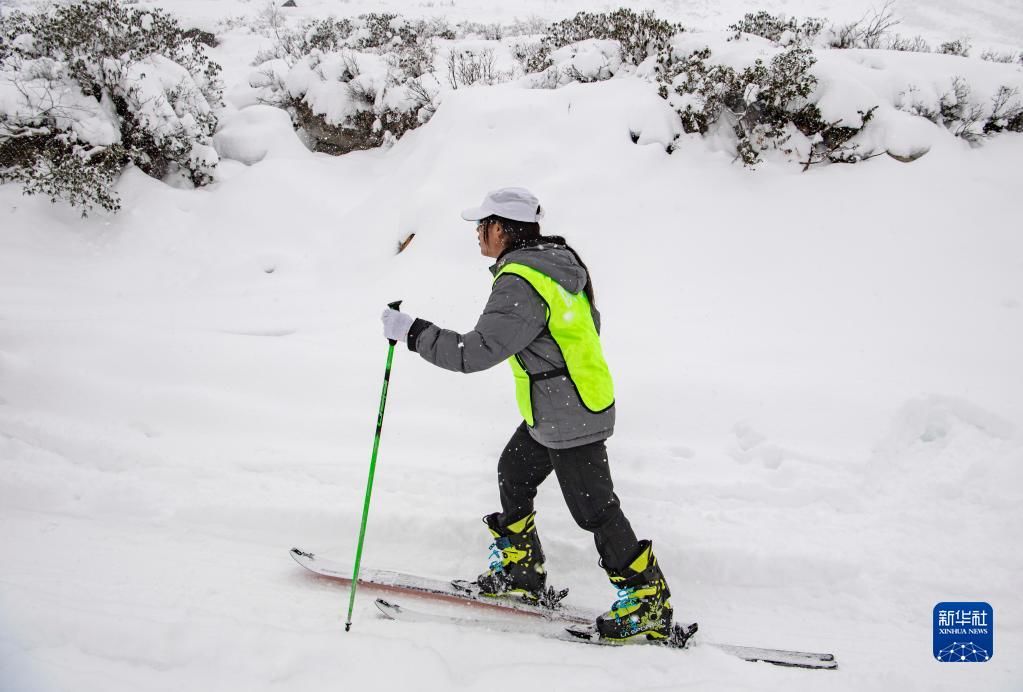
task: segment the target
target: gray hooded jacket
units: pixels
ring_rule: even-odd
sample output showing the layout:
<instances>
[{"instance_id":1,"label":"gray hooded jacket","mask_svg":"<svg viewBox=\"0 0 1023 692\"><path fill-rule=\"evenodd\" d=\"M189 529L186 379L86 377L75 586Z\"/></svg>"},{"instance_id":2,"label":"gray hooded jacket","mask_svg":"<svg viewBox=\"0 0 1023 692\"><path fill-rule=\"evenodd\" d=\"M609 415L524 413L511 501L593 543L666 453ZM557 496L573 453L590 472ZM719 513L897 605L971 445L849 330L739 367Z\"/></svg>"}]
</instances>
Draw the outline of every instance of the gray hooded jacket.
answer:
<instances>
[{"instance_id":1,"label":"gray hooded jacket","mask_svg":"<svg viewBox=\"0 0 1023 692\"><path fill-rule=\"evenodd\" d=\"M528 374L538 374L566 366L560 349L547 328L545 302L526 280L516 275L504 274L494 282L488 302L473 331L462 335L417 318L410 329L407 340L408 347L430 363L449 370L470 373L490 368L517 354ZM572 381L567 377L551 377L533 382L531 395L535 425L528 429L533 439L547 447L557 449L574 447L606 439L614 432L615 406L595 414L584 406ZM508 252L490 270L495 275L506 263L517 263L531 267L550 277L571 293L582 291L587 281L587 275L570 250L556 244L541 244ZM600 313L592 307L594 323L600 332ZM514 385L509 371L508 390L513 401Z\"/></svg>"}]
</instances>

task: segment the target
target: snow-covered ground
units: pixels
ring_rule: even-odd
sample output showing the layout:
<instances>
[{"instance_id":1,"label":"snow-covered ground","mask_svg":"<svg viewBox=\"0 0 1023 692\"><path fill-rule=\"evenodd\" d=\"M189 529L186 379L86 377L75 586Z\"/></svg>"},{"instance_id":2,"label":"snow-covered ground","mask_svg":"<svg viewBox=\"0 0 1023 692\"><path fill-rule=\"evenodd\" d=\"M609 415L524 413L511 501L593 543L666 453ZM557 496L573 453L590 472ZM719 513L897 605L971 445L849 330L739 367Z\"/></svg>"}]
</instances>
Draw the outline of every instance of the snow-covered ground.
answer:
<instances>
[{"instance_id":1,"label":"snow-covered ground","mask_svg":"<svg viewBox=\"0 0 1023 692\"><path fill-rule=\"evenodd\" d=\"M213 55L224 67L229 104L217 146L255 164L224 158L215 185L196 191L175 189L130 170L119 185L123 211L82 220L75 211L0 186L0 683L10 691L405 689L470 690L528 684L558 689L1011 690L1023 685L1020 527L1023 520L1023 240L1019 232L1021 135L1005 135L977 149L951 137L932 137L930 153L909 165L884 156L862 164L812 169L772 162L751 173L709 143L692 139L670 157L659 143L633 145L628 132L664 129L664 105L650 85L630 78L542 91L507 85L450 92L434 119L390 149L332 157L307 152L280 111L252 103L246 79L261 39L237 23ZM361 593L350 634L342 626L348 591L305 575L286 555L293 544L347 561L354 553L386 347L377 318L384 304L401 297L409 313L464 331L471 328L491 283L470 226L457 215L489 189L509 183L530 186L546 206L545 231L565 235L589 264L604 320L604 345L616 380L619 426L609 445L619 495L640 536L652 538L670 581L677 615L698 621L707 640L835 652L839 671L801 671L740 662L706 646L680 655L653 648L607 649L434 625L404 625L377 618L369 591ZM440 371L401 348L396 355L363 564L444 576L473 576L487 563L487 535L478 517L496 509L495 458L518 421L506 367L467 377ZM575 527L553 483L538 497L538 522L553 583L571 587L573 604L599 609L614 600L587 534ZM1020 48L1023 9L1008 0L968 3L899 3L903 33L941 41L968 33L977 47ZM936 602L991 602L996 618L994 658L983 665L942 665L931 657L931 614ZM608 5L532 0L493 10L484 1L409 5L299 0L305 16L387 9L484 21L563 16ZM756 9L856 20L870 3L636 3L713 32ZM164 1L158 4L211 27L261 9L257 2ZM906 67L863 60L881 75ZM395 245L413 231L417 237L400 256Z\"/></svg>"}]
</instances>

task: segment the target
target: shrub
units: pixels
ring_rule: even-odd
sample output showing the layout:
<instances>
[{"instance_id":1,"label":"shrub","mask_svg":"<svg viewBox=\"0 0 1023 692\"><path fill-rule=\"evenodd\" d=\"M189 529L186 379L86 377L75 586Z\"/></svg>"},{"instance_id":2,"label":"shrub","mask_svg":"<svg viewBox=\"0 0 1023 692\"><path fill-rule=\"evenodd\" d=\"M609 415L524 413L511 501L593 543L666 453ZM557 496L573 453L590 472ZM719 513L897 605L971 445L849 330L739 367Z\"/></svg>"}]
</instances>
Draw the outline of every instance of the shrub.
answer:
<instances>
[{"instance_id":1,"label":"shrub","mask_svg":"<svg viewBox=\"0 0 1023 692\"><path fill-rule=\"evenodd\" d=\"M760 59L737 75L730 92L735 95L742 94L742 111L730 111L738 118L734 129L738 140L737 151L744 164L752 165L758 162L760 153L770 147L791 153L785 146L791 136L787 126L792 122L806 135L820 131L824 125L818 109L807 100L817 82L809 70L815 61L809 49L793 49L775 56L768 67Z\"/></svg>"},{"instance_id":2,"label":"shrub","mask_svg":"<svg viewBox=\"0 0 1023 692\"><path fill-rule=\"evenodd\" d=\"M669 52L662 53L658 68L659 93L670 102L680 117L685 132L705 134L720 120L729 127L735 136L737 158L750 167L760 162L760 154L768 149L776 149L790 156L798 153L790 140L797 132L808 139L811 149L808 153L810 162L856 160L846 144L872 117L873 109L863 111L860 127L841 126L825 122L819 110L809 99L817 81L809 70L816 61L809 49L793 48L776 55L767 65L760 59L740 72L729 66L707 63L712 53L705 49L677 59Z\"/></svg>"},{"instance_id":3,"label":"shrub","mask_svg":"<svg viewBox=\"0 0 1023 692\"><path fill-rule=\"evenodd\" d=\"M899 94L896 105L899 109L924 118L944 127L955 136L974 144L991 135L1004 131L1023 132L1023 105L1018 98L1018 90L1002 85L993 96L989 105L974 99L972 89L963 77L957 76L952 79L951 88L928 100L923 97L917 87L912 85Z\"/></svg>"},{"instance_id":4,"label":"shrub","mask_svg":"<svg viewBox=\"0 0 1023 692\"><path fill-rule=\"evenodd\" d=\"M492 85L509 77L496 69L495 54L493 48L452 48L448 54L447 65L447 75L449 84L452 89L457 89L461 86L469 86L477 84Z\"/></svg>"},{"instance_id":5,"label":"shrub","mask_svg":"<svg viewBox=\"0 0 1023 692\"><path fill-rule=\"evenodd\" d=\"M900 93L895 106L904 111L927 119L946 128L955 136L974 142L982 136L981 124L984 118L984 106L972 100L972 89L963 77L957 76L952 79L951 88L929 99L925 98L915 85L911 85L904 91Z\"/></svg>"},{"instance_id":6,"label":"shrub","mask_svg":"<svg viewBox=\"0 0 1023 692\"><path fill-rule=\"evenodd\" d=\"M851 140L862 131L873 118L878 106L876 105L864 111L857 111L860 118L860 124L856 127L834 123L829 123L812 134L812 147L806 160L803 164L805 172L811 165L825 162L836 163L856 163L881 154L876 154L871 151L863 151L857 146L850 144Z\"/></svg>"},{"instance_id":7,"label":"shrub","mask_svg":"<svg viewBox=\"0 0 1023 692\"><path fill-rule=\"evenodd\" d=\"M474 37L487 40L500 41L504 36L504 28L501 24L496 23L464 22L459 27L464 37Z\"/></svg>"},{"instance_id":8,"label":"shrub","mask_svg":"<svg viewBox=\"0 0 1023 692\"><path fill-rule=\"evenodd\" d=\"M195 28L184 30L182 36L188 39L194 39L206 46L211 47L216 47L220 44L214 33Z\"/></svg>"},{"instance_id":9,"label":"shrub","mask_svg":"<svg viewBox=\"0 0 1023 692\"><path fill-rule=\"evenodd\" d=\"M290 66L296 63L314 50L329 52L340 49L351 34L353 28L349 20L330 18L313 20L296 29L289 28L278 6L271 4L260 15L262 23L261 32L273 39L271 46L257 52L252 64L258 66L263 65L272 60L280 60Z\"/></svg>"},{"instance_id":10,"label":"shrub","mask_svg":"<svg viewBox=\"0 0 1023 692\"><path fill-rule=\"evenodd\" d=\"M442 19L422 20L408 20L393 14L367 13L354 18L327 18L310 20L296 28L289 27L285 17L277 6L271 4L261 14L262 32L274 40L272 46L257 53L253 64L260 65L272 59L280 59L292 66L315 51L327 53L348 50L393 55L401 68L416 75L431 71L434 54L433 37L453 38L454 32Z\"/></svg>"},{"instance_id":11,"label":"shrub","mask_svg":"<svg viewBox=\"0 0 1023 692\"><path fill-rule=\"evenodd\" d=\"M542 38L538 49L525 64L526 72L541 72L552 66L550 55L555 50L587 39L614 40L619 43L622 61L636 66L651 55L655 55L666 48L671 37L684 30L682 26L658 19L651 10L638 14L624 7L609 13L578 12L574 17L551 24Z\"/></svg>"},{"instance_id":12,"label":"shrub","mask_svg":"<svg viewBox=\"0 0 1023 692\"><path fill-rule=\"evenodd\" d=\"M890 50L906 52L931 52L931 47L923 37L918 35L911 39L905 38L897 34L889 40L887 47Z\"/></svg>"},{"instance_id":13,"label":"shrub","mask_svg":"<svg viewBox=\"0 0 1023 692\"><path fill-rule=\"evenodd\" d=\"M925 100L922 96L918 87L911 83L907 88L899 93L895 102L895 107L900 110L916 116L925 118L937 124L940 124L937 99L932 103Z\"/></svg>"},{"instance_id":14,"label":"shrub","mask_svg":"<svg viewBox=\"0 0 1023 692\"><path fill-rule=\"evenodd\" d=\"M540 72L547 68L552 64L549 58L550 52L541 39L527 40L516 40L509 43L509 49L513 57L525 74Z\"/></svg>"},{"instance_id":15,"label":"shrub","mask_svg":"<svg viewBox=\"0 0 1023 692\"><path fill-rule=\"evenodd\" d=\"M0 27L0 89L3 93L0 117L0 179L21 182L25 194L42 194L71 203L85 214L95 206L114 211L119 205L112 187L121 169L130 162L157 179L180 172L198 186L210 182L217 158L210 142L218 120L213 109L221 104L220 67L207 58L201 35L187 35L173 17L161 11L125 6L113 0L89 0L32 14L17 12L5 16Z\"/></svg>"},{"instance_id":16,"label":"shrub","mask_svg":"<svg viewBox=\"0 0 1023 692\"><path fill-rule=\"evenodd\" d=\"M706 134L712 124L717 122L728 100L734 101L736 96L728 91L735 79L734 70L724 65L708 64L711 52L708 47L677 59L670 51L663 52L659 59L658 72L659 92L662 98L667 99L679 114L685 132Z\"/></svg>"},{"instance_id":17,"label":"shrub","mask_svg":"<svg viewBox=\"0 0 1023 692\"><path fill-rule=\"evenodd\" d=\"M551 53L549 57L551 64L543 73L531 75L533 88L554 88L574 82L587 83L608 80L620 71L622 64L620 43L612 40L588 39L559 48Z\"/></svg>"},{"instance_id":18,"label":"shrub","mask_svg":"<svg viewBox=\"0 0 1023 692\"><path fill-rule=\"evenodd\" d=\"M361 26L357 25L354 43L350 46L358 51L381 52L390 53L396 57L400 69L410 76L415 77L431 71L434 53L433 36L430 32L431 25L424 21L410 21L393 14L368 13L360 16Z\"/></svg>"},{"instance_id":19,"label":"shrub","mask_svg":"<svg viewBox=\"0 0 1023 692\"><path fill-rule=\"evenodd\" d=\"M432 74L434 53L433 36L450 30L445 23L407 20L392 14L366 14L353 18L312 20L292 30L272 8L264 15L269 33L275 38L272 48L257 55L256 62L260 64L259 79L252 85L260 89L260 101L287 109L313 149L337 155L391 143L407 132L429 120L436 108L439 86Z\"/></svg>"},{"instance_id":20,"label":"shrub","mask_svg":"<svg viewBox=\"0 0 1023 692\"><path fill-rule=\"evenodd\" d=\"M532 15L524 20L515 19L509 24L503 27L503 34L508 37L515 36L537 35L544 34L547 30L549 26L549 21L535 15Z\"/></svg>"},{"instance_id":21,"label":"shrub","mask_svg":"<svg viewBox=\"0 0 1023 692\"><path fill-rule=\"evenodd\" d=\"M455 40L457 36L455 29L448 24L447 20L442 17L434 17L419 21L417 32L419 36L449 40Z\"/></svg>"},{"instance_id":22,"label":"shrub","mask_svg":"<svg viewBox=\"0 0 1023 692\"><path fill-rule=\"evenodd\" d=\"M869 12L858 21L831 28L829 32L830 36L828 43L830 47L839 49L860 48L876 49L881 48L890 29L901 22L894 14L894 0L887 0L882 6Z\"/></svg>"},{"instance_id":23,"label":"shrub","mask_svg":"<svg viewBox=\"0 0 1023 692\"><path fill-rule=\"evenodd\" d=\"M1010 52L1004 52L1004 53L992 50L986 50L980 56L982 60L993 62L1011 64L1018 61L1023 63L1023 53L1017 54Z\"/></svg>"},{"instance_id":24,"label":"shrub","mask_svg":"<svg viewBox=\"0 0 1023 692\"><path fill-rule=\"evenodd\" d=\"M973 102L971 95L971 88L963 77L958 76L953 78L951 90L942 94L939 100L939 106L938 110L939 122L952 132L956 136L972 142L976 141L982 133L978 127L984 116L984 109L981 104Z\"/></svg>"},{"instance_id":25,"label":"shrub","mask_svg":"<svg viewBox=\"0 0 1023 692\"><path fill-rule=\"evenodd\" d=\"M967 38L961 38L955 40L942 43L938 49L938 53L954 55L964 57L968 57L972 46Z\"/></svg>"},{"instance_id":26,"label":"shrub","mask_svg":"<svg viewBox=\"0 0 1023 692\"><path fill-rule=\"evenodd\" d=\"M840 49L849 49L858 47L860 39L861 29L858 22L855 22L833 27L829 31L828 47Z\"/></svg>"},{"instance_id":27,"label":"shrub","mask_svg":"<svg viewBox=\"0 0 1023 692\"><path fill-rule=\"evenodd\" d=\"M24 194L31 195L40 194L50 198L51 203L61 200L80 210L85 217L88 211L97 206L111 212L119 210L121 201L112 190L122 167L123 149L115 144L98 151L86 149L65 138L54 137L48 129L37 136L23 132L16 138L0 138L0 181L20 183ZM7 116L0 116L0 132L9 132Z\"/></svg>"},{"instance_id":28,"label":"shrub","mask_svg":"<svg viewBox=\"0 0 1023 692\"><path fill-rule=\"evenodd\" d=\"M1023 105L1017 98L1019 90L1002 85L992 99L992 108L986 119L982 131L984 135L1005 131L1018 132L1023 132Z\"/></svg>"},{"instance_id":29,"label":"shrub","mask_svg":"<svg viewBox=\"0 0 1023 692\"><path fill-rule=\"evenodd\" d=\"M748 13L739 21L728 28L736 32L733 39L739 39L743 33L753 34L782 45L798 44L803 45L811 43L824 29L824 21L816 18L808 18L799 24L795 19L772 15L764 11L760 11L756 13Z\"/></svg>"}]
</instances>

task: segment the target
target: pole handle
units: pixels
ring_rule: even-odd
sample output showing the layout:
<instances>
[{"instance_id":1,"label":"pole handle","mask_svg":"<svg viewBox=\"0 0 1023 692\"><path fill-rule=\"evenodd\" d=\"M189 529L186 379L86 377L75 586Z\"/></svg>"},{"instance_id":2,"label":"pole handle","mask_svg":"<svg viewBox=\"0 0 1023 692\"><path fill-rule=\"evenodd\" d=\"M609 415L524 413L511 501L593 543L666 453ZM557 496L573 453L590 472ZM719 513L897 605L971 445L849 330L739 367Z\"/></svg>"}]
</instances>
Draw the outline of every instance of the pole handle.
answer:
<instances>
[{"instance_id":1,"label":"pole handle","mask_svg":"<svg viewBox=\"0 0 1023 692\"><path fill-rule=\"evenodd\" d=\"M400 306L403 301L402 300L399 300L388 303L388 308L395 310L400 310ZM388 343L393 346L397 344L397 341L392 339L388 339Z\"/></svg>"}]
</instances>

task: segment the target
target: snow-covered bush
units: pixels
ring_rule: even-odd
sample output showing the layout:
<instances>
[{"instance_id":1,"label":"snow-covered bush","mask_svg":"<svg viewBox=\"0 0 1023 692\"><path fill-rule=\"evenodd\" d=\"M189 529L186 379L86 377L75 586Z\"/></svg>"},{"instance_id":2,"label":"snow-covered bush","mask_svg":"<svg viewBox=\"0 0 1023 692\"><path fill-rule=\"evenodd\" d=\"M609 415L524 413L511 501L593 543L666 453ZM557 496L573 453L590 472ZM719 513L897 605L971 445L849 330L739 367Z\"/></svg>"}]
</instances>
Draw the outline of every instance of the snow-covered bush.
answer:
<instances>
[{"instance_id":1,"label":"snow-covered bush","mask_svg":"<svg viewBox=\"0 0 1023 692\"><path fill-rule=\"evenodd\" d=\"M534 15L524 20L515 19L505 24L495 22L489 23L466 21L458 23L452 36L437 36L441 38L470 38L499 41L509 37L513 37L545 34L549 26L549 21Z\"/></svg>"},{"instance_id":2,"label":"snow-covered bush","mask_svg":"<svg viewBox=\"0 0 1023 692\"><path fill-rule=\"evenodd\" d=\"M447 32L446 24L408 20L392 14L366 14L353 18L312 20L292 30L280 17L271 14L267 19L275 39L273 48L257 55L257 68L250 80L252 86L259 88L261 101L287 109L313 149L337 155L377 147L395 140L408 131L426 122L436 109L439 85L432 73L434 53L433 32Z\"/></svg>"},{"instance_id":3,"label":"snow-covered bush","mask_svg":"<svg viewBox=\"0 0 1023 692\"><path fill-rule=\"evenodd\" d=\"M500 41L504 36L504 27L499 23L464 22L459 25L459 30L462 36L466 38L476 38L494 41ZM453 34L452 39L457 38Z\"/></svg>"},{"instance_id":4,"label":"snow-covered bush","mask_svg":"<svg viewBox=\"0 0 1023 692\"><path fill-rule=\"evenodd\" d=\"M735 138L736 155L745 165L752 166L759 162L761 153L770 149L778 150L790 157L806 158L805 164L824 162L856 162L864 156L846 144L872 119L873 108L861 111L861 122L858 126L826 122L810 98L817 80L809 70L816 61L809 49L792 48L774 56L768 65L761 58L740 71L726 65L709 63L711 52L708 48L680 56L668 50L660 56L658 68L659 91L680 116L685 132L704 134L723 125L730 128Z\"/></svg>"},{"instance_id":5,"label":"snow-covered bush","mask_svg":"<svg viewBox=\"0 0 1023 692\"><path fill-rule=\"evenodd\" d=\"M191 28L183 31L182 35L187 39L194 39L206 46L211 47L216 47L219 45L219 41L214 33L196 28Z\"/></svg>"},{"instance_id":6,"label":"snow-covered bush","mask_svg":"<svg viewBox=\"0 0 1023 692\"><path fill-rule=\"evenodd\" d=\"M89 0L35 13L14 12L3 16L0 34L0 180L20 182L27 194L46 194L54 200L63 199L86 212L96 205L114 211L120 205L112 186L122 168L130 162L157 179L180 172L198 186L210 182L218 159L210 141L217 124L214 108L220 105L219 65L208 60L198 36L187 37L174 18L162 11L125 6L113 0Z\"/></svg>"},{"instance_id":7,"label":"snow-covered bush","mask_svg":"<svg viewBox=\"0 0 1023 692\"><path fill-rule=\"evenodd\" d=\"M960 38L954 40L942 43L938 49L938 53L968 57L972 47L968 38Z\"/></svg>"},{"instance_id":8,"label":"snow-covered bush","mask_svg":"<svg viewBox=\"0 0 1023 692\"><path fill-rule=\"evenodd\" d=\"M352 18L329 17L307 21L296 28L291 28L276 6L270 5L261 16L264 32L274 39L271 47L258 53L254 61L257 65L275 59L283 60L292 66L316 50L327 53L345 50L390 54L402 69L419 74L431 70L434 53L433 37L452 35L450 27L443 21L409 20L394 14L369 13Z\"/></svg>"},{"instance_id":9,"label":"snow-covered bush","mask_svg":"<svg viewBox=\"0 0 1023 692\"><path fill-rule=\"evenodd\" d=\"M539 16L534 15L522 20L516 18L508 24L502 26L502 33L504 37L535 35L540 35L545 33L549 25L549 21Z\"/></svg>"},{"instance_id":10,"label":"snow-covered bush","mask_svg":"<svg viewBox=\"0 0 1023 692\"><path fill-rule=\"evenodd\" d=\"M982 134L981 125L984 115L984 108L982 104L974 102L971 89L964 77L953 77L951 90L941 95L938 106L939 122L952 132L956 136L973 142Z\"/></svg>"},{"instance_id":11,"label":"snow-covered bush","mask_svg":"<svg viewBox=\"0 0 1023 692\"><path fill-rule=\"evenodd\" d=\"M816 37L824 30L825 26L823 19L809 17L798 23L795 18L787 18L783 15L774 16L764 10L754 13L748 13L740 20L728 28L735 32L734 40L739 39L743 33L751 34L759 36L784 46L797 45L805 46L811 44Z\"/></svg>"},{"instance_id":12,"label":"snow-covered bush","mask_svg":"<svg viewBox=\"0 0 1023 692\"><path fill-rule=\"evenodd\" d=\"M11 128L7 115L0 115L0 133L18 131L16 137L0 140L0 182L14 182L20 184L26 195L42 194L54 202L61 200L82 211L84 217L91 208L98 207L114 212L120 208L120 201L113 189L122 167L123 149L114 143L102 149L82 147L68 137L54 137L49 129L40 129L38 134L18 128Z\"/></svg>"},{"instance_id":13,"label":"snow-covered bush","mask_svg":"<svg viewBox=\"0 0 1023 692\"><path fill-rule=\"evenodd\" d=\"M1018 62L1023 65L1023 52L1018 53L1008 52L1000 52L992 50L985 50L980 56L982 60L1001 63L1010 64Z\"/></svg>"},{"instance_id":14,"label":"snow-covered bush","mask_svg":"<svg viewBox=\"0 0 1023 692\"><path fill-rule=\"evenodd\" d=\"M931 48L927 41L920 35L916 35L911 39L903 37L901 34L896 34L888 40L887 49L902 52L921 52L926 53L931 52Z\"/></svg>"},{"instance_id":15,"label":"snow-covered bush","mask_svg":"<svg viewBox=\"0 0 1023 692\"><path fill-rule=\"evenodd\" d=\"M1018 99L1019 93L1017 89L1001 86L991 101L992 107L986 118L982 131L986 135L1003 131L1023 132L1023 103Z\"/></svg>"},{"instance_id":16,"label":"snow-covered bush","mask_svg":"<svg viewBox=\"0 0 1023 692\"><path fill-rule=\"evenodd\" d=\"M550 67L538 74L530 76L534 88L554 88L574 82L586 83L607 80L617 74L623 65L621 45L616 40L587 39L558 49L549 54Z\"/></svg>"},{"instance_id":17,"label":"snow-covered bush","mask_svg":"<svg viewBox=\"0 0 1023 692\"><path fill-rule=\"evenodd\" d=\"M507 45L512 56L519 65L523 74L541 72L551 66L549 59L550 51L544 44L542 38L521 37L515 40L509 41Z\"/></svg>"},{"instance_id":18,"label":"snow-covered bush","mask_svg":"<svg viewBox=\"0 0 1023 692\"><path fill-rule=\"evenodd\" d=\"M494 49L489 47L454 47L449 51L446 64L448 83L452 89L480 84L489 85L510 79L510 75L497 70Z\"/></svg>"},{"instance_id":19,"label":"snow-covered bush","mask_svg":"<svg viewBox=\"0 0 1023 692\"><path fill-rule=\"evenodd\" d=\"M355 30L349 40L349 46L358 51L387 52L397 59L398 67L408 75L417 76L432 70L433 59L435 51L433 43L434 31L438 30L445 35L450 31L423 20L411 21L393 14L370 13L360 16L354 24Z\"/></svg>"},{"instance_id":20,"label":"snow-covered bush","mask_svg":"<svg viewBox=\"0 0 1023 692\"><path fill-rule=\"evenodd\" d=\"M937 98L929 100L923 96L919 87L911 83L907 88L899 93L895 101L895 107L900 110L909 114L924 118L938 124L940 123L939 112L939 102Z\"/></svg>"},{"instance_id":21,"label":"snow-covered bush","mask_svg":"<svg viewBox=\"0 0 1023 692\"><path fill-rule=\"evenodd\" d=\"M671 37L684 30L683 26L658 19L651 10L638 14L626 7L607 13L580 12L573 17L551 24L524 66L526 73L542 72L553 65L552 53L560 48L589 39L609 40L618 41L621 61L633 65L638 65L650 55L655 55L666 47Z\"/></svg>"},{"instance_id":22,"label":"snow-covered bush","mask_svg":"<svg viewBox=\"0 0 1023 692\"><path fill-rule=\"evenodd\" d=\"M451 26L445 18L437 16L421 20L416 23L418 36L440 39L451 40L457 39L457 34L456 29Z\"/></svg>"},{"instance_id":23,"label":"snow-covered bush","mask_svg":"<svg viewBox=\"0 0 1023 692\"><path fill-rule=\"evenodd\" d=\"M993 134L1005 131L1023 132L1023 102L1019 101L1019 90L1002 85L989 99L976 98L967 80L961 76L954 76L948 89L938 92L933 90L925 92L915 85L911 85L899 94L895 106L901 110L925 118L944 127L955 136L974 144Z\"/></svg>"}]
</instances>

